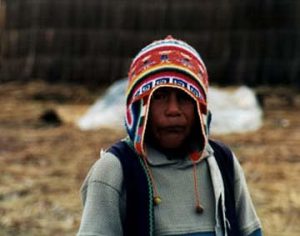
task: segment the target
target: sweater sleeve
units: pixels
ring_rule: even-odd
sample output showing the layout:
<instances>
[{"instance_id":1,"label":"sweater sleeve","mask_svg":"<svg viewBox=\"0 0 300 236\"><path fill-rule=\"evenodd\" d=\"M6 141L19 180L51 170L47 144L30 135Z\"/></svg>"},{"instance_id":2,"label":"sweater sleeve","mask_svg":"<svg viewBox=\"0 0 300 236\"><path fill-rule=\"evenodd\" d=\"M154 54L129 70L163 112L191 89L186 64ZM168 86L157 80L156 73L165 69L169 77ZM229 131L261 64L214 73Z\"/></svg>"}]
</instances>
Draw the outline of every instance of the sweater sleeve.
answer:
<instances>
[{"instance_id":1,"label":"sweater sleeve","mask_svg":"<svg viewBox=\"0 0 300 236\"><path fill-rule=\"evenodd\" d=\"M122 228L122 209L123 199L122 182L123 176L121 164L118 159L109 153L102 153L101 158L97 160L90 170L85 180L81 189L82 199L84 207L80 227L77 236L119 236L123 235Z\"/></svg>"},{"instance_id":2,"label":"sweater sleeve","mask_svg":"<svg viewBox=\"0 0 300 236\"><path fill-rule=\"evenodd\" d=\"M242 233L242 235L247 236L262 236L261 229L261 224L259 219L257 215L251 198L247 185L243 170L238 161L234 155L234 160L235 182L235 193L236 205L237 215Z\"/></svg>"}]
</instances>

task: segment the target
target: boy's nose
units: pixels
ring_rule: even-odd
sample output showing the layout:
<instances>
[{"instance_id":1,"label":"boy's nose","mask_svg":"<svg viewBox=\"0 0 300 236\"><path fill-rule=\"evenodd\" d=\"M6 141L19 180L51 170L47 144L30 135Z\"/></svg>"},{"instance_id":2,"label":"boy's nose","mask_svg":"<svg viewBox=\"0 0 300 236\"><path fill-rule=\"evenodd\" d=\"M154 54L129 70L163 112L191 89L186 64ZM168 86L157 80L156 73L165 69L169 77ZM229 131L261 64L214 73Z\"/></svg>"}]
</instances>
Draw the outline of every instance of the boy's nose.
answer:
<instances>
[{"instance_id":1,"label":"boy's nose","mask_svg":"<svg viewBox=\"0 0 300 236\"><path fill-rule=\"evenodd\" d=\"M180 106L177 95L175 94L177 93L171 93L169 97L167 105L166 114L172 116L176 116L180 114Z\"/></svg>"}]
</instances>

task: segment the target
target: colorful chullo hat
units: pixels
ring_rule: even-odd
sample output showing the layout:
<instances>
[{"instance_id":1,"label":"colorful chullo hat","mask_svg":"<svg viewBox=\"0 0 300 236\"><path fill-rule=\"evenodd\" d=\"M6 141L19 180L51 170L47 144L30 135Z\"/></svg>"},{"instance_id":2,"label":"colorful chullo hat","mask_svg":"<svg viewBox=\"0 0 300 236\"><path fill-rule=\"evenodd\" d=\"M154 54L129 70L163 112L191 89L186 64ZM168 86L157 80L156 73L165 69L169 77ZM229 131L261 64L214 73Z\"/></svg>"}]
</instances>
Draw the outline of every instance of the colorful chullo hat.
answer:
<instances>
[{"instance_id":1,"label":"colorful chullo hat","mask_svg":"<svg viewBox=\"0 0 300 236\"><path fill-rule=\"evenodd\" d=\"M200 56L195 49L186 43L169 36L162 40L155 41L141 50L133 60L128 74L129 80L126 96L126 115L125 122L127 131L136 151L140 155L145 156L144 142L146 126L147 126L148 113L151 97L154 91L161 87L174 87L182 90L191 96L196 102L200 122L201 132L203 138L199 146L199 150L202 151L207 141L207 124L206 126L207 104L208 76L206 68Z\"/></svg>"}]
</instances>

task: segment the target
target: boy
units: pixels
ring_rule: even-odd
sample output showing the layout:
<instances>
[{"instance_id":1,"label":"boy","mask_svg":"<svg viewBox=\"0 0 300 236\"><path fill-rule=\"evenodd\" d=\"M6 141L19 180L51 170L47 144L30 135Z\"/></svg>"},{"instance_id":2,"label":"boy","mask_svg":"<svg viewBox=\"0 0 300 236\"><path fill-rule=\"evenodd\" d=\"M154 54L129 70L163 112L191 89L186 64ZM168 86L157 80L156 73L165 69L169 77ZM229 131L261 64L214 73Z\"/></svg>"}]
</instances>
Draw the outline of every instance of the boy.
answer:
<instances>
[{"instance_id":1,"label":"boy","mask_svg":"<svg viewBox=\"0 0 300 236\"><path fill-rule=\"evenodd\" d=\"M83 185L82 190L84 209L78 236L96 235L115 236L128 235L132 236L157 235L181 235L190 236L237 235L258 236L262 235L260 222L256 214L247 188L242 170L237 160L230 150L220 143L208 139L210 114L207 105L208 76L205 65L194 48L182 41L174 39L170 36L163 40L156 41L147 46L134 58L129 71L129 82L126 96L127 100L126 109L126 125L128 137L114 145L105 152L101 152L101 157L94 165L90 171Z\"/></svg>"}]
</instances>

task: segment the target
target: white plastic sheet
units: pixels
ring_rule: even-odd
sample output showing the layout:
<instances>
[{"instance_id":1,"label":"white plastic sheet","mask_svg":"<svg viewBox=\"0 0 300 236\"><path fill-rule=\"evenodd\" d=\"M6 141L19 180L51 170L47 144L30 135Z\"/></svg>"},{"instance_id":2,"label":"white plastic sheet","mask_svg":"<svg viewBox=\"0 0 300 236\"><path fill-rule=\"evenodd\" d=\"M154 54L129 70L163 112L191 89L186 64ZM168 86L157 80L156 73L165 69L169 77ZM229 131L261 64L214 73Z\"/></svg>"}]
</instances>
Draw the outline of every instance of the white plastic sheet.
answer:
<instances>
[{"instance_id":1,"label":"white plastic sheet","mask_svg":"<svg viewBox=\"0 0 300 236\"><path fill-rule=\"evenodd\" d=\"M254 131L260 128L262 124L262 111L258 103L255 94L249 87L243 86L231 91L223 90L214 88L210 88L208 95L209 108L212 112L211 133L216 134L243 133L243 132Z\"/></svg>"},{"instance_id":2,"label":"white plastic sheet","mask_svg":"<svg viewBox=\"0 0 300 236\"><path fill-rule=\"evenodd\" d=\"M122 129L124 124L125 104L125 89L127 81L128 80L124 79L115 82L108 88L104 95L99 98L77 122L78 127L82 130L90 130L97 129L103 127Z\"/></svg>"},{"instance_id":3,"label":"white plastic sheet","mask_svg":"<svg viewBox=\"0 0 300 236\"><path fill-rule=\"evenodd\" d=\"M262 111L259 106L254 93L251 89L245 86L243 86L233 90L224 90L210 87L208 97L209 108L212 113L211 133L216 134L223 134L247 132L256 130L262 126ZM90 108L77 122L78 127L82 130L88 130L97 129L105 127L116 129L124 129L125 99L125 90L127 79L123 79L116 82L109 87L105 94L94 103Z\"/></svg>"}]
</instances>

